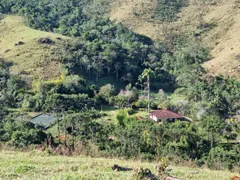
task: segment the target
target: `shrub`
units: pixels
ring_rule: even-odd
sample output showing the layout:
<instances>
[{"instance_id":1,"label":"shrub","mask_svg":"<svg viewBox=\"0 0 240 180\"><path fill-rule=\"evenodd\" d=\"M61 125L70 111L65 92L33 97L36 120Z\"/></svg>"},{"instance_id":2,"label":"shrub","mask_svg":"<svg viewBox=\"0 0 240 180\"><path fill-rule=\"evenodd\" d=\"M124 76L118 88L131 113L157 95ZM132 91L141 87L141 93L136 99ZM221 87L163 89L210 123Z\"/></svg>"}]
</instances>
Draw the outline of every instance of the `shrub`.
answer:
<instances>
[{"instance_id":1,"label":"shrub","mask_svg":"<svg viewBox=\"0 0 240 180\"><path fill-rule=\"evenodd\" d=\"M130 108L128 109L127 110L127 111L129 115L133 115L134 114L134 110Z\"/></svg>"},{"instance_id":2,"label":"shrub","mask_svg":"<svg viewBox=\"0 0 240 180\"><path fill-rule=\"evenodd\" d=\"M208 167L214 169L220 170L221 169L227 168L231 170L234 166L238 164L239 166L240 159L240 155L237 149L227 150L226 150L222 147L215 147L210 150L209 155L207 161Z\"/></svg>"}]
</instances>

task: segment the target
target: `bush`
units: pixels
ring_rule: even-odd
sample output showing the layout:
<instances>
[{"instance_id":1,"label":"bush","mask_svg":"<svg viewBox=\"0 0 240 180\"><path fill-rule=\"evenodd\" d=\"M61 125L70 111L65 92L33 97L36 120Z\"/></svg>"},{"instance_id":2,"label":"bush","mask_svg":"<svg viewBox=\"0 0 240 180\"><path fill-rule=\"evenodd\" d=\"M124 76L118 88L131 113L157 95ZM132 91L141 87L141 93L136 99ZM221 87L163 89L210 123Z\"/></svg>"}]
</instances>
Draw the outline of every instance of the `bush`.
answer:
<instances>
[{"instance_id":1,"label":"bush","mask_svg":"<svg viewBox=\"0 0 240 180\"><path fill-rule=\"evenodd\" d=\"M235 165L239 165L240 159L240 155L238 151L236 150L240 147L236 147L236 149L229 150L226 150L222 147L215 147L210 150L209 155L207 161L208 167L212 169L215 169L220 170L226 168L230 169L231 171Z\"/></svg>"},{"instance_id":2,"label":"bush","mask_svg":"<svg viewBox=\"0 0 240 180\"><path fill-rule=\"evenodd\" d=\"M142 153L141 156L142 161L143 160L152 161L156 158L155 157L153 154L149 153Z\"/></svg>"},{"instance_id":3,"label":"bush","mask_svg":"<svg viewBox=\"0 0 240 180\"><path fill-rule=\"evenodd\" d=\"M160 20L167 21L171 21L176 19L179 12L181 8L187 5L188 0L158 0L158 2L156 10L156 17Z\"/></svg>"},{"instance_id":4,"label":"bush","mask_svg":"<svg viewBox=\"0 0 240 180\"><path fill-rule=\"evenodd\" d=\"M127 109L127 111L129 115L133 115L135 111L132 109Z\"/></svg>"},{"instance_id":5,"label":"bush","mask_svg":"<svg viewBox=\"0 0 240 180\"><path fill-rule=\"evenodd\" d=\"M23 148L29 146L27 145L36 144L41 144L46 138L46 134L39 130L33 129L28 130L30 131L24 130L26 131L14 131L12 135L11 136L11 140L9 141L10 145L11 145L18 148Z\"/></svg>"},{"instance_id":6,"label":"bush","mask_svg":"<svg viewBox=\"0 0 240 180\"><path fill-rule=\"evenodd\" d=\"M28 123L10 120L8 120L4 125L1 131L1 136L0 141L6 142L13 146L17 148L23 148L29 145L34 144L41 144L45 140L47 136L46 135L42 130L38 129L35 128Z\"/></svg>"}]
</instances>

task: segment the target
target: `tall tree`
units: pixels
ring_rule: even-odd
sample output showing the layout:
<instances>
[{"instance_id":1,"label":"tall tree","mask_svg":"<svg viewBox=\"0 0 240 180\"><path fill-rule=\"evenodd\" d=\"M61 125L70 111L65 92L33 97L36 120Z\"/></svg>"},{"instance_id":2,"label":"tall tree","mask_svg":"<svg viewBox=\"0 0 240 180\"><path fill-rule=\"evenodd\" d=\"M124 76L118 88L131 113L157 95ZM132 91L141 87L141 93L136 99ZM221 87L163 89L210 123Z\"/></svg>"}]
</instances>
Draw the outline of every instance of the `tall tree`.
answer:
<instances>
[{"instance_id":1,"label":"tall tree","mask_svg":"<svg viewBox=\"0 0 240 180\"><path fill-rule=\"evenodd\" d=\"M148 99L148 113L150 113L150 76L153 76L154 74L154 73L149 67L147 70L146 68L140 76L139 79L141 81L145 78L147 78L147 85Z\"/></svg>"}]
</instances>

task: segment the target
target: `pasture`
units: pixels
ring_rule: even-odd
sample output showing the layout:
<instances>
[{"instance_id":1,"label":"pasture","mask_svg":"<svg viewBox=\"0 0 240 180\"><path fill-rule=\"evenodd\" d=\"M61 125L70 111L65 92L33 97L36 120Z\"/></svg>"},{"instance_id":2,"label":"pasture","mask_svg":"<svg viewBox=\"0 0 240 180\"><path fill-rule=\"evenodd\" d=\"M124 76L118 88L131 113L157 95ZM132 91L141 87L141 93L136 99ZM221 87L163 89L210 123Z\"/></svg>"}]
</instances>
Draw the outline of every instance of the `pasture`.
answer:
<instances>
[{"instance_id":1,"label":"pasture","mask_svg":"<svg viewBox=\"0 0 240 180\"><path fill-rule=\"evenodd\" d=\"M31 151L29 152L5 151L0 151L0 179L19 179L29 180L33 179L35 180L39 179L43 180L48 179L64 180L81 179L87 179L91 180L96 179L100 180L117 179L121 180L134 179L133 172L116 172L112 171L111 167L113 164L117 164L128 167L137 168L139 167L148 168L155 174L156 172L155 167L158 163L153 163L143 162L136 160L110 159L98 158L94 158L83 156L74 156L70 157L62 156L56 156L50 155L46 152ZM212 171L208 169L200 168L178 167L173 166L169 166L168 169L173 169L169 172L171 176L182 178L185 180L205 180L209 179L214 180L228 180L231 175L235 175L233 173L226 171Z\"/></svg>"}]
</instances>

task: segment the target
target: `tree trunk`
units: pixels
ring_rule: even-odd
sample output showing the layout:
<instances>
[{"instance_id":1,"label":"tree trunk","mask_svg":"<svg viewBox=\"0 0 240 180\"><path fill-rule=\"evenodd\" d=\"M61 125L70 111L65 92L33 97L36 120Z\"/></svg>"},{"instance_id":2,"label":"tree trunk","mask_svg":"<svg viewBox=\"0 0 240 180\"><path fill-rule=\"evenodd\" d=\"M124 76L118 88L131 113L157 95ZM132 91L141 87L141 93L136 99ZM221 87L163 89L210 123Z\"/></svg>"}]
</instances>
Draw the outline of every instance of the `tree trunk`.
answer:
<instances>
[{"instance_id":1,"label":"tree trunk","mask_svg":"<svg viewBox=\"0 0 240 180\"><path fill-rule=\"evenodd\" d=\"M214 145L214 133L212 131L211 136L211 149Z\"/></svg>"},{"instance_id":2,"label":"tree trunk","mask_svg":"<svg viewBox=\"0 0 240 180\"><path fill-rule=\"evenodd\" d=\"M67 136L66 138L67 134L67 131L66 133L67 130L66 131L67 128L67 123L65 117L64 118L64 133L65 137L64 142L65 147L67 147L67 141L66 143L67 139L66 141Z\"/></svg>"},{"instance_id":3,"label":"tree trunk","mask_svg":"<svg viewBox=\"0 0 240 180\"><path fill-rule=\"evenodd\" d=\"M119 77L119 73L117 69L116 74L116 78L118 82Z\"/></svg>"},{"instance_id":4,"label":"tree trunk","mask_svg":"<svg viewBox=\"0 0 240 180\"><path fill-rule=\"evenodd\" d=\"M72 149L74 152L75 147L74 149L75 145L74 132L74 125L72 121Z\"/></svg>"},{"instance_id":5,"label":"tree trunk","mask_svg":"<svg viewBox=\"0 0 240 180\"><path fill-rule=\"evenodd\" d=\"M148 95L148 114L150 114L150 78L148 74L147 81Z\"/></svg>"},{"instance_id":6,"label":"tree trunk","mask_svg":"<svg viewBox=\"0 0 240 180\"><path fill-rule=\"evenodd\" d=\"M59 121L58 112L57 113L57 121L58 135L58 144L60 144L60 125Z\"/></svg>"}]
</instances>

